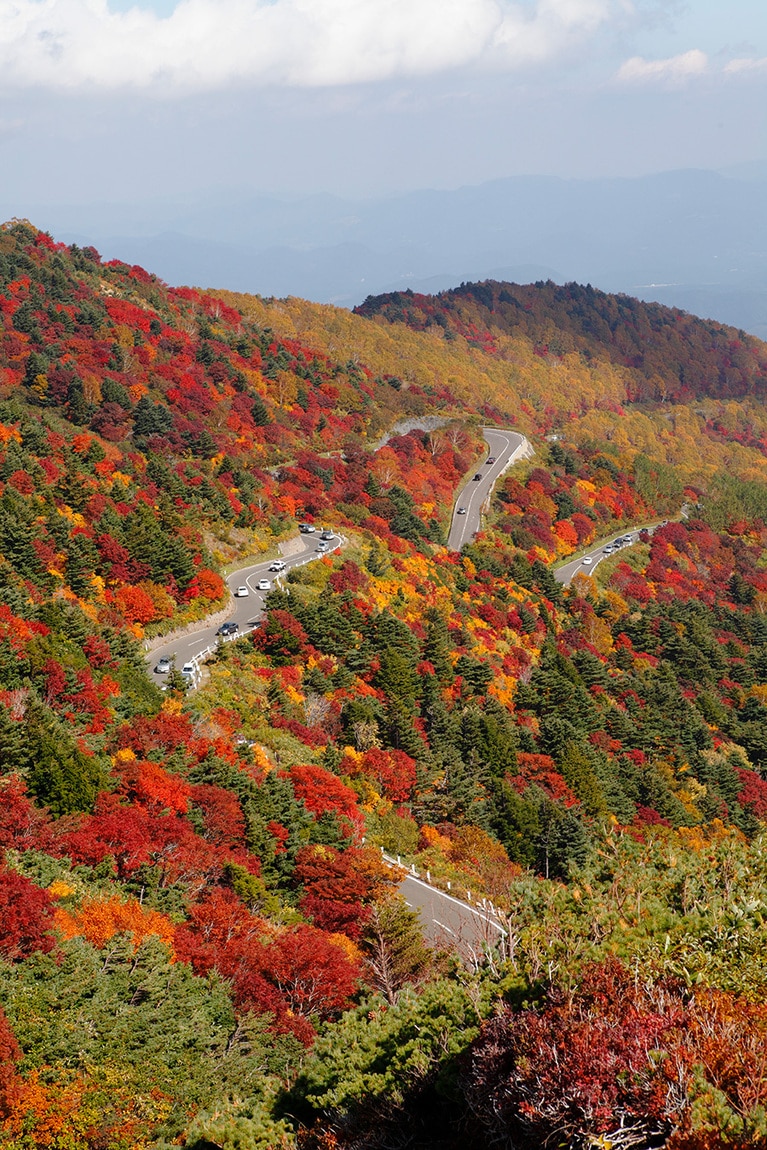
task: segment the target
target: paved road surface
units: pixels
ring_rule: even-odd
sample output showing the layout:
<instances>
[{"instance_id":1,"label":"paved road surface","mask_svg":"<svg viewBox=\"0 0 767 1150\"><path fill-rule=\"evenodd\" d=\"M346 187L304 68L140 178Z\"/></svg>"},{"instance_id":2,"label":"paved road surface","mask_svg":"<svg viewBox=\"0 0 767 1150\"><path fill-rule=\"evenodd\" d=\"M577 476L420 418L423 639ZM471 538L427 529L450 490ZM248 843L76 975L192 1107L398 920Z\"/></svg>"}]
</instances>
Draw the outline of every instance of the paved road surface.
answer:
<instances>
[{"instance_id":1,"label":"paved road surface","mask_svg":"<svg viewBox=\"0 0 767 1150\"><path fill-rule=\"evenodd\" d=\"M400 890L408 905L419 912L427 941L433 945L455 948L465 961L473 963L480 959L487 947L493 948L497 946L504 932L499 922L491 913L480 906L475 908L431 886L423 880L408 875L401 884Z\"/></svg>"},{"instance_id":2,"label":"paved road surface","mask_svg":"<svg viewBox=\"0 0 767 1150\"><path fill-rule=\"evenodd\" d=\"M232 595L231 610L226 619L238 623L241 634L246 633L262 617L264 600L269 591L259 591L257 587L258 581L266 577L274 587L276 579L283 580L290 569L320 557L317 548L320 538L320 531L314 534L297 536L291 543L294 550L292 554L284 556L285 569L279 574L271 573L268 569L273 560L263 561L238 571L228 578L227 582ZM169 639L167 643L151 652L146 659L153 679L160 684L165 677L153 672L160 657L175 658L179 671L185 663L194 661L200 654L217 641L216 626L201 626L199 631ZM249 597L234 597L235 590L241 586L248 586ZM336 535L329 545L333 550L340 546L340 539Z\"/></svg>"},{"instance_id":3,"label":"paved road surface","mask_svg":"<svg viewBox=\"0 0 767 1150\"><path fill-rule=\"evenodd\" d=\"M510 463L522 456L532 454L532 449L524 436L512 431L483 428L483 434L488 446L488 457L495 457L495 464L489 465L484 461L477 464L476 472L482 476L479 482L470 478L456 497L448 544L450 550L459 551L464 544L470 541L481 526L481 509L491 493L493 486ZM466 514L458 515L458 508L465 508Z\"/></svg>"}]
</instances>

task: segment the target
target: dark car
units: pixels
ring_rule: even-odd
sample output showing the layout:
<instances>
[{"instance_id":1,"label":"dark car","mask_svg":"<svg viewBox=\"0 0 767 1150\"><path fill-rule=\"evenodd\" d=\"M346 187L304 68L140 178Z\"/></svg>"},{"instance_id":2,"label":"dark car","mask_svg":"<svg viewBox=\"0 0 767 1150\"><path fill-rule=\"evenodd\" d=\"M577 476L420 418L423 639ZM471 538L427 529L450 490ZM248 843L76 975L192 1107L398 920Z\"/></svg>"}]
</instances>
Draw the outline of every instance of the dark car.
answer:
<instances>
[{"instance_id":1,"label":"dark car","mask_svg":"<svg viewBox=\"0 0 767 1150\"><path fill-rule=\"evenodd\" d=\"M487 466L488 465L493 465L496 461L496 457L494 456L490 456L486 461Z\"/></svg>"},{"instance_id":2,"label":"dark car","mask_svg":"<svg viewBox=\"0 0 767 1150\"><path fill-rule=\"evenodd\" d=\"M478 473L473 476L473 481L481 481L482 477L482 475Z\"/></svg>"},{"instance_id":3,"label":"dark car","mask_svg":"<svg viewBox=\"0 0 767 1150\"><path fill-rule=\"evenodd\" d=\"M458 507L457 512L458 515L466 515L467 511L465 507Z\"/></svg>"},{"instance_id":4,"label":"dark car","mask_svg":"<svg viewBox=\"0 0 767 1150\"><path fill-rule=\"evenodd\" d=\"M221 624L216 633L217 635L226 636L238 633L239 629L238 623L232 621Z\"/></svg>"}]
</instances>

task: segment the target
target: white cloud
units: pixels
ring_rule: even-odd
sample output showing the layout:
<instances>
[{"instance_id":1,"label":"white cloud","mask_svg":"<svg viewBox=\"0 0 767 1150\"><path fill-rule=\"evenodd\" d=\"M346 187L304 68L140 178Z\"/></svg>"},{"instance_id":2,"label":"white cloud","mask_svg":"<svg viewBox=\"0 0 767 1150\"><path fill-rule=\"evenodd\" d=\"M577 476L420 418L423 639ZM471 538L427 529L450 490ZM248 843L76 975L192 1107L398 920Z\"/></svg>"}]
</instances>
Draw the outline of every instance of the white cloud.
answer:
<instances>
[{"instance_id":1,"label":"white cloud","mask_svg":"<svg viewBox=\"0 0 767 1150\"><path fill-rule=\"evenodd\" d=\"M767 57L760 58L736 58L728 62L724 69L725 73L732 74L742 74L767 73Z\"/></svg>"},{"instance_id":2,"label":"white cloud","mask_svg":"<svg viewBox=\"0 0 767 1150\"><path fill-rule=\"evenodd\" d=\"M599 29L620 5L620 0L461 0L181 0L167 19L139 7L126 12L110 12L106 0L0 0L0 84L18 86L118 88L214 88L237 82L299 86L337 85L430 74L469 64L508 68L547 61Z\"/></svg>"},{"instance_id":3,"label":"white cloud","mask_svg":"<svg viewBox=\"0 0 767 1150\"><path fill-rule=\"evenodd\" d=\"M621 82L633 84L642 83L655 83L679 85L692 78L705 74L709 67L708 55L699 49L693 49L682 54L659 60L650 60L637 56L625 61L618 72L617 79Z\"/></svg>"}]
</instances>

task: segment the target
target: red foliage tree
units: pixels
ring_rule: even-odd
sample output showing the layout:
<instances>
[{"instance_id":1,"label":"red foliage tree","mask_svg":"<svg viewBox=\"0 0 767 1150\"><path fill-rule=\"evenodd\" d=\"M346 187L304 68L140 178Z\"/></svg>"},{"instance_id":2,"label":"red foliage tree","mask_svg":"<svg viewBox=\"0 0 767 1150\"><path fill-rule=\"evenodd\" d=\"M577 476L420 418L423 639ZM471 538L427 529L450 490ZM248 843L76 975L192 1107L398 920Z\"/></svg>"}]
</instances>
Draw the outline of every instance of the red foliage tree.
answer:
<instances>
[{"instance_id":1,"label":"red foliage tree","mask_svg":"<svg viewBox=\"0 0 767 1150\"><path fill-rule=\"evenodd\" d=\"M224 582L220 575L208 569L204 568L199 570L196 577L199 594L203 597L213 601L217 601L223 597L225 588Z\"/></svg>"},{"instance_id":2,"label":"red foliage tree","mask_svg":"<svg viewBox=\"0 0 767 1150\"><path fill-rule=\"evenodd\" d=\"M208 784L199 784L189 788L189 797L194 805L201 811L204 822L203 837L216 844L239 848L243 843L245 831L245 821L239 801L231 791Z\"/></svg>"},{"instance_id":3,"label":"red foliage tree","mask_svg":"<svg viewBox=\"0 0 767 1150\"><path fill-rule=\"evenodd\" d=\"M354 791L343 783L339 778L323 768L310 764L293 766L290 770L290 777L297 797L302 800L309 811L318 816L328 812L334 812L348 820L354 828L361 828L363 820L357 804L357 797Z\"/></svg>"},{"instance_id":4,"label":"red foliage tree","mask_svg":"<svg viewBox=\"0 0 767 1150\"><path fill-rule=\"evenodd\" d=\"M54 939L51 933L53 909L53 903L47 892L16 872L3 868L0 872L0 952L13 962L23 959L37 951L48 952L54 947Z\"/></svg>"},{"instance_id":5,"label":"red foliage tree","mask_svg":"<svg viewBox=\"0 0 767 1150\"><path fill-rule=\"evenodd\" d=\"M9 776L0 780L0 848L9 848L21 851L31 849L46 850L50 845L51 838L48 818L45 812L40 810L27 798L26 785L18 776Z\"/></svg>"},{"instance_id":6,"label":"red foliage tree","mask_svg":"<svg viewBox=\"0 0 767 1150\"><path fill-rule=\"evenodd\" d=\"M160 750L167 756L180 747L185 746L192 740L191 722L188 716L181 714L173 714L163 711L152 717L138 716L120 732L119 745L123 747L129 747L139 756L146 759L153 750Z\"/></svg>"},{"instance_id":7,"label":"red foliage tree","mask_svg":"<svg viewBox=\"0 0 767 1150\"><path fill-rule=\"evenodd\" d=\"M738 801L744 808L750 811L758 818L764 819L767 814L767 781L755 772L744 768L737 768L741 783L741 790L738 795Z\"/></svg>"},{"instance_id":8,"label":"red foliage tree","mask_svg":"<svg viewBox=\"0 0 767 1150\"><path fill-rule=\"evenodd\" d=\"M312 1018L329 1019L347 1007L356 987L359 970L340 946L332 942L325 933L310 926L303 926L274 935L274 929L253 915L228 891L214 891L204 902L193 908L188 922L175 931L174 947L178 957L190 962L199 974L214 968L232 983L236 1003L240 1009L271 1013L276 1030L291 1032L308 1044L315 1036Z\"/></svg>"},{"instance_id":9,"label":"red foliage tree","mask_svg":"<svg viewBox=\"0 0 767 1150\"><path fill-rule=\"evenodd\" d=\"M268 613L266 623L254 633L253 643L256 650L270 657L275 664L282 665L293 662L305 653L308 643L308 637L302 625L290 612L282 610L273 610Z\"/></svg>"},{"instance_id":10,"label":"red foliage tree","mask_svg":"<svg viewBox=\"0 0 767 1150\"><path fill-rule=\"evenodd\" d=\"M394 802L405 802L410 798L416 782L416 761L400 750L385 750L374 748L364 754L361 770L374 780L381 793Z\"/></svg>"},{"instance_id":11,"label":"red foliage tree","mask_svg":"<svg viewBox=\"0 0 767 1150\"><path fill-rule=\"evenodd\" d=\"M667 988L641 986L618 960L609 960L589 967L579 991L572 996L553 990L541 1012L506 1010L487 1024L474 1046L469 1085L470 1104L493 1138L533 1145L594 1145L596 1140L616 1148L661 1145L679 1123L686 1103L686 1054L684 1048L684 1014L680 994Z\"/></svg>"},{"instance_id":12,"label":"red foliage tree","mask_svg":"<svg viewBox=\"0 0 767 1150\"><path fill-rule=\"evenodd\" d=\"M353 938L359 937L361 926L366 918L365 902L369 900L390 881L390 874L373 854L362 848L349 848L342 852L330 847L315 844L304 847L298 852L293 878L305 888L300 903L302 911L311 917L318 927L334 932L342 932Z\"/></svg>"},{"instance_id":13,"label":"red foliage tree","mask_svg":"<svg viewBox=\"0 0 767 1150\"><path fill-rule=\"evenodd\" d=\"M190 785L177 775L169 773L156 763L150 761L130 760L126 762L120 762L118 757L118 764L115 772L120 776L120 793L151 811L159 813L165 810L180 814L186 814L191 789Z\"/></svg>"}]
</instances>

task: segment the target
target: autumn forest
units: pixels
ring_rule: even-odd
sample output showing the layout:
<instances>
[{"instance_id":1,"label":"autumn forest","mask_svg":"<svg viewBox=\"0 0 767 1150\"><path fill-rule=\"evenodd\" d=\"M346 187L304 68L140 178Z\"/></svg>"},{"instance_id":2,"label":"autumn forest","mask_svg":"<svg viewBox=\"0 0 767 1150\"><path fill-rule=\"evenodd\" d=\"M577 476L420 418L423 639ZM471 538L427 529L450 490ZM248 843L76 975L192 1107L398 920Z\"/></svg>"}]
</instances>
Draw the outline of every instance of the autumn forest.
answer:
<instances>
[{"instance_id":1,"label":"autumn forest","mask_svg":"<svg viewBox=\"0 0 767 1150\"><path fill-rule=\"evenodd\" d=\"M305 301L170 288L149 272L57 241L24 220L0 227L0 1146L7 1150L482 1150L486 1147L745 1150L767 1141L767 345L733 328L577 284L468 284L432 297L405 292L367 299L354 313ZM152 673L152 644L228 609L227 577L289 545L303 522L343 532L344 547L295 569L268 593L262 625L208 657L199 685ZM463 903L492 902L500 927L472 962L403 898L397 858ZM455 494L485 460L484 426L522 431L535 450L498 479L478 533L457 553L446 546ZM555 577L565 561L629 530L634 541L564 584Z\"/></svg>"}]
</instances>

